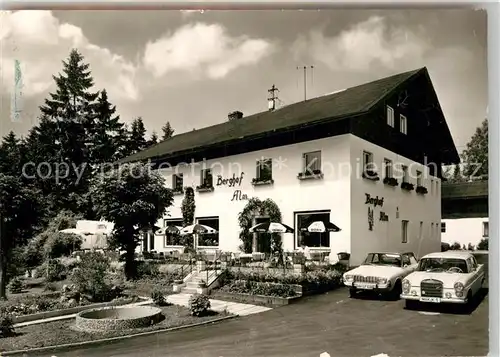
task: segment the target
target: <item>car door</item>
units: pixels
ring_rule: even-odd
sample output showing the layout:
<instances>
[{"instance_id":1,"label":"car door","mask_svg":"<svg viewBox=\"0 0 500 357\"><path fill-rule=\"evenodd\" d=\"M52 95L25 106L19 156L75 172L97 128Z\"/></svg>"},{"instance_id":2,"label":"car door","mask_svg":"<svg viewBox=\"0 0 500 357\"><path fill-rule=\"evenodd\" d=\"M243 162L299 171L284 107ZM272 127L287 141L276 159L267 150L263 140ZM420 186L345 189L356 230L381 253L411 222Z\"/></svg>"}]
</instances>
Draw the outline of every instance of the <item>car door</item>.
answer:
<instances>
[{"instance_id":1,"label":"car door","mask_svg":"<svg viewBox=\"0 0 500 357\"><path fill-rule=\"evenodd\" d=\"M468 259L468 265L470 266L472 289L473 294L475 294L479 291L481 287L481 283L484 275L484 271L479 269L477 262L474 257L472 257Z\"/></svg>"}]
</instances>

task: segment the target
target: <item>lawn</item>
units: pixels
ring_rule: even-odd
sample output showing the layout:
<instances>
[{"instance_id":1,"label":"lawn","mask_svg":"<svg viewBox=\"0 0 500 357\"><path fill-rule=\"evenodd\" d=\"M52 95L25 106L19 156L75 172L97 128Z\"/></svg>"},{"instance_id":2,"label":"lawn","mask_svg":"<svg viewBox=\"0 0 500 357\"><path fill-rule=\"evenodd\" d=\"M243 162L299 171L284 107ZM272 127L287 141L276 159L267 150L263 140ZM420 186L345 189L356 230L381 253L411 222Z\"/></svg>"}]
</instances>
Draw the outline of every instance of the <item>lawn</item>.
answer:
<instances>
[{"instance_id":1,"label":"lawn","mask_svg":"<svg viewBox=\"0 0 500 357\"><path fill-rule=\"evenodd\" d=\"M16 329L16 336L4 338L0 338L0 352L27 349L31 348L51 346L89 341L112 337L117 337L139 333L189 325L202 322L206 322L231 315L225 312L221 313L210 312L209 316L199 317L191 316L187 308L175 305L171 305L162 307L163 313L165 319L156 325L146 328L131 330L88 333L89 332L76 331L71 328L74 324L74 319L65 320L23 327Z\"/></svg>"}]
</instances>

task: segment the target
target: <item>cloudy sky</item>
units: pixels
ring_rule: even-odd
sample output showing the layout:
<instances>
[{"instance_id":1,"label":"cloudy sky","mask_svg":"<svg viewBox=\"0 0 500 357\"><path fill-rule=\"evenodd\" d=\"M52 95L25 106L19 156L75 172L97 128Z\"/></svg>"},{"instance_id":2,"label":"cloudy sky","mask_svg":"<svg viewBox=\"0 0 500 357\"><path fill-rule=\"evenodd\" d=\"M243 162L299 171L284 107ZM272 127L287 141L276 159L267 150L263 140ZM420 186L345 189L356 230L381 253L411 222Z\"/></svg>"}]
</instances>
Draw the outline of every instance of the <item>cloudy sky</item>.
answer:
<instances>
[{"instance_id":1,"label":"cloudy sky","mask_svg":"<svg viewBox=\"0 0 500 357\"><path fill-rule=\"evenodd\" d=\"M169 120L177 133L226 121L229 111L239 110L248 115L267 109L267 90L274 83L280 90L279 97L284 105L303 100L303 75L296 66L315 66L307 82L308 97L316 96L393 74L425 66L428 68L457 147L460 151L487 113L486 12L470 10L399 10L385 9L380 11L342 10L298 11L207 11L203 12L157 11L36 11L2 12L0 38L2 49L0 65L2 80L0 134L4 135L11 130L23 135L36 120L39 106L48 92L54 89L52 75L58 73L71 48L79 48L91 66L97 89L106 88L123 121L130 122L134 117L142 116L149 132L158 131ZM24 82L22 123L12 123L9 114L14 78L14 59L20 60Z\"/></svg>"}]
</instances>

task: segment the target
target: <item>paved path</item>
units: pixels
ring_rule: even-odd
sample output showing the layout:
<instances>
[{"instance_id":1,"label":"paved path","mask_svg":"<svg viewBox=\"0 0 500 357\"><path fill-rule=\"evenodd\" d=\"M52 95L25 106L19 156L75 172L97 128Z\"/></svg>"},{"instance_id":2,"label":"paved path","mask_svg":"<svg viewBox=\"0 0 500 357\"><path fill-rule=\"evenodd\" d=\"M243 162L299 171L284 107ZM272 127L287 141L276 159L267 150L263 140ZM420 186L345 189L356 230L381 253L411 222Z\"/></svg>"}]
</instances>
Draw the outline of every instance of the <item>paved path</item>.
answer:
<instances>
[{"instance_id":1,"label":"paved path","mask_svg":"<svg viewBox=\"0 0 500 357\"><path fill-rule=\"evenodd\" d=\"M327 294L307 297L291 305L276 308L263 313L240 317L211 325L128 339L104 344L53 352L27 354L24 356L91 357L246 357L316 357L327 351L332 357L359 356L367 357L383 353L391 357L400 356L485 356L488 351L488 296L469 314L455 314L442 310L429 314L404 309L404 301L384 301L373 299L349 299L344 288Z\"/></svg>"},{"instance_id":2,"label":"paved path","mask_svg":"<svg viewBox=\"0 0 500 357\"><path fill-rule=\"evenodd\" d=\"M73 314L61 316L58 316L45 319L29 321L15 324L14 327L16 328L43 323L69 319L74 318L78 314ZM152 299L147 299L149 300L129 304L123 305L121 305L121 307L132 306L138 306L150 304L152 303Z\"/></svg>"},{"instance_id":3,"label":"paved path","mask_svg":"<svg viewBox=\"0 0 500 357\"><path fill-rule=\"evenodd\" d=\"M219 300L210 299L211 306L211 310L221 312L225 310L230 313L236 315L240 316L244 316L259 313L266 311L271 310L271 308L253 305L234 302L230 302ZM181 293L167 296L166 300L170 303L177 305L185 306L189 306L189 299L192 294L187 294Z\"/></svg>"}]
</instances>

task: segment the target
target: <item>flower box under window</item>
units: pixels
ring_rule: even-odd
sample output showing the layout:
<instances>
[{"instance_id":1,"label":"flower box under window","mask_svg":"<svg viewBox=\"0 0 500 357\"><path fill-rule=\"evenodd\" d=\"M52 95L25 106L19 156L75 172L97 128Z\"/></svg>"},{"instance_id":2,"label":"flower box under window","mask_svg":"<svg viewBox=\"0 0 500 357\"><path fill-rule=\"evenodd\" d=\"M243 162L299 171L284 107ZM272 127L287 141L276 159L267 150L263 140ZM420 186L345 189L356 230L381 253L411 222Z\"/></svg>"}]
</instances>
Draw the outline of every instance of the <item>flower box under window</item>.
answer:
<instances>
[{"instance_id":1,"label":"flower box under window","mask_svg":"<svg viewBox=\"0 0 500 357\"><path fill-rule=\"evenodd\" d=\"M377 172L373 170L368 169L363 172L362 177L369 180L376 181L380 180L380 179Z\"/></svg>"},{"instance_id":2,"label":"flower box under window","mask_svg":"<svg viewBox=\"0 0 500 357\"><path fill-rule=\"evenodd\" d=\"M213 192L214 190L214 186L209 184L204 184L206 185L200 185L196 187L196 191L201 193L202 192Z\"/></svg>"},{"instance_id":3,"label":"flower box under window","mask_svg":"<svg viewBox=\"0 0 500 357\"><path fill-rule=\"evenodd\" d=\"M312 179L322 179L324 175L323 174L321 170L307 170L303 172L299 172L297 177L299 180Z\"/></svg>"},{"instance_id":4,"label":"flower box under window","mask_svg":"<svg viewBox=\"0 0 500 357\"><path fill-rule=\"evenodd\" d=\"M274 180L271 178L253 178L252 181L252 185L257 186L266 185L270 185L274 183Z\"/></svg>"},{"instance_id":5,"label":"flower box under window","mask_svg":"<svg viewBox=\"0 0 500 357\"><path fill-rule=\"evenodd\" d=\"M428 192L427 188L423 186L417 186L416 188L416 192L420 194L427 194Z\"/></svg>"},{"instance_id":6,"label":"flower box under window","mask_svg":"<svg viewBox=\"0 0 500 357\"><path fill-rule=\"evenodd\" d=\"M394 187L398 185L398 180L396 178L392 177L386 177L383 179L383 183L387 185L392 186Z\"/></svg>"},{"instance_id":7,"label":"flower box under window","mask_svg":"<svg viewBox=\"0 0 500 357\"><path fill-rule=\"evenodd\" d=\"M401 184L401 188L408 191L412 191L414 189L414 185L408 182L402 182Z\"/></svg>"}]
</instances>

